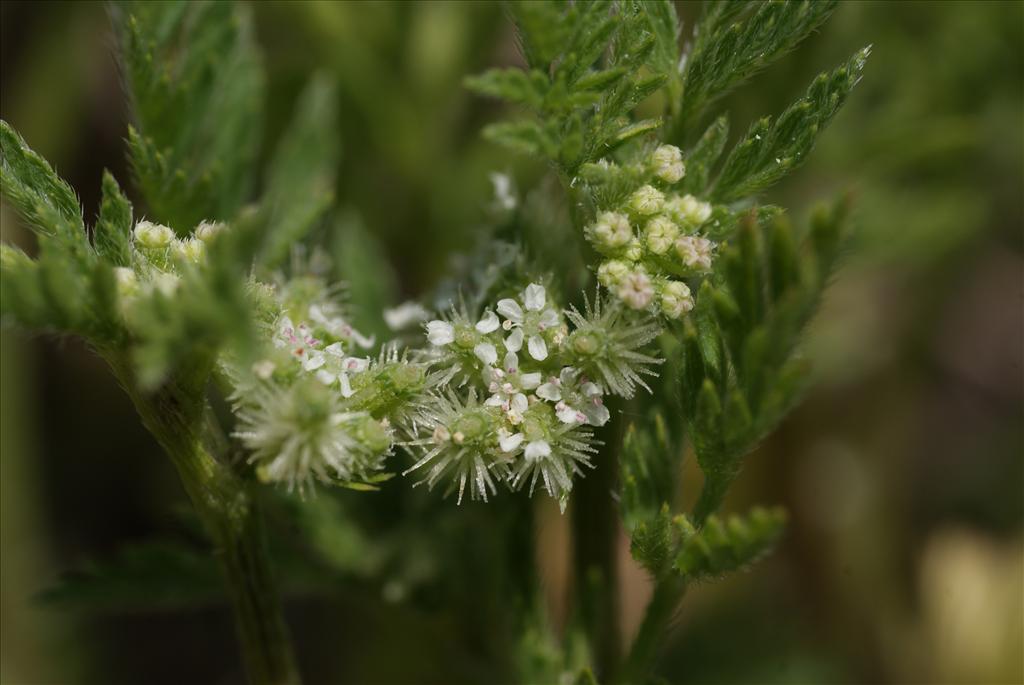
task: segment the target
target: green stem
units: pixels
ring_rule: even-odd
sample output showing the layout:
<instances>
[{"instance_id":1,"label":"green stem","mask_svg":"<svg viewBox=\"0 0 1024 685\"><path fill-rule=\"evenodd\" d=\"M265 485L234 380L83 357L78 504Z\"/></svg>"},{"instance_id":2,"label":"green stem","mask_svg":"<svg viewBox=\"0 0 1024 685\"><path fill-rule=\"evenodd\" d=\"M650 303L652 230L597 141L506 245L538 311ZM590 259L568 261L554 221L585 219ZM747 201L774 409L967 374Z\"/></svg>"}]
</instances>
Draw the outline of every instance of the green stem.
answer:
<instances>
[{"instance_id":1,"label":"green stem","mask_svg":"<svg viewBox=\"0 0 1024 685\"><path fill-rule=\"evenodd\" d=\"M658 652L669 632L668 628L674 617L678 606L686 590L686 581L674 574L657 582L651 599L646 609L643 620L618 677L614 682L629 685L643 682L652 669Z\"/></svg>"},{"instance_id":2,"label":"green stem","mask_svg":"<svg viewBox=\"0 0 1024 685\"><path fill-rule=\"evenodd\" d=\"M206 403L201 384L187 385L170 383L151 393L143 392L138 386L128 364L107 358L133 401L147 429L152 433L174 463L185 489L213 544L215 555L225 577L231 599L243 660L252 685L297 685L300 681L271 570L262 518L256 502L244 481L225 463L215 458L206 446L212 441L204 421Z\"/></svg>"}]
</instances>

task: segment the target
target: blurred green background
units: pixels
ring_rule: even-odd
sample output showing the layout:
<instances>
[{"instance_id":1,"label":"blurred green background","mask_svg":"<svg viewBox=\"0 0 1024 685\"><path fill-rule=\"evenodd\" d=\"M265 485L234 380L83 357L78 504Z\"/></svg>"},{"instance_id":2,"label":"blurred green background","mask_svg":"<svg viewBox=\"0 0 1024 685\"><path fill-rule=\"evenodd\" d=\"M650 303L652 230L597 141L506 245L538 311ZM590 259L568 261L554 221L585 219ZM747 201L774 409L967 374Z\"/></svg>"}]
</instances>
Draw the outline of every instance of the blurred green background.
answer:
<instances>
[{"instance_id":1,"label":"blurred green background","mask_svg":"<svg viewBox=\"0 0 1024 685\"><path fill-rule=\"evenodd\" d=\"M689 594L660 670L672 683L1024 683L1024 494L1022 323L1024 312L1024 4L1017 2L849 2L809 41L727 100L735 137L755 117L780 111L818 73L870 42L875 48L864 79L804 167L766 196L801 217L814 201L850 189L856 196L857 243L812 331L811 349L820 380L806 403L750 459L726 509L755 502L786 505L793 521L780 551L750 572ZM218 601L194 602L186 611L97 611L39 602L33 598L85 559L106 559L125 543L189 533L176 476L99 360L75 342L3 332L0 366L0 683L240 683L230 618ZM478 129L499 114L497 107L462 90L463 75L517 60L508 22L497 4L461 2L376 3L263 2L252 5L269 79L267 142L277 138L308 75L319 68L337 81L342 98L337 124L344 152L337 201L377 240L394 268L394 297L414 297L438 283L453 252L471 248L491 198L489 171L508 171L527 188L544 170L481 141ZM97 211L102 168L126 180L126 111L105 7L99 3L7 2L0 4L0 114L74 186L90 221ZM402 585L387 582L367 593L357 584L328 602L293 599L287 609L309 682L416 683L482 682L501 630L467 646L456 608L426 592L405 603ZM557 623L565 564L565 522L545 503L536 510L543 572ZM635 630L649 587L622 544L624 632ZM442 551L473 569L472 555L441 525ZM3 239L28 246L28 236L4 205ZM406 572L430 576L427 550ZM689 27L700 5L680 2L680 16ZM464 599L472 608L488 605L481 595ZM398 515L381 518L379 536Z\"/></svg>"}]
</instances>

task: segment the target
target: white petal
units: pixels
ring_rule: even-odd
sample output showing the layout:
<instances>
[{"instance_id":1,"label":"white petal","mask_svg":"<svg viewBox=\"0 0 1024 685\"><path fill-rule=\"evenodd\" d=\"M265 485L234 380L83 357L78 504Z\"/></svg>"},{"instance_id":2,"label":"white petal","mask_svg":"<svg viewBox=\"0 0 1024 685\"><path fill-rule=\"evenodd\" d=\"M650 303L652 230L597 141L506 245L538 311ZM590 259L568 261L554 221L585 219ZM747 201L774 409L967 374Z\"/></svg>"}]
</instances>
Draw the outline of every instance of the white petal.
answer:
<instances>
[{"instance_id":1,"label":"white petal","mask_svg":"<svg viewBox=\"0 0 1024 685\"><path fill-rule=\"evenodd\" d=\"M559 410L557 412L557 416L562 423L570 424L583 423L586 418L581 412L570 406L564 406Z\"/></svg>"},{"instance_id":2,"label":"white petal","mask_svg":"<svg viewBox=\"0 0 1024 685\"><path fill-rule=\"evenodd\" d=\"M370 336L368 337L353 329L350 329L351 336L360 347L367 349L373 347L375 340L375 336Z\"/></svg>"},{"instance_id":3,"label":"white petal","mask_svg":"<svg viewBox=\"0 0 1024 685\"><path fill-rule=\"evenodd\" d=\"M587 416L587 421L590 425L597 426L602 426L610 419L610 413L606 406L602 404L592 404L584 408L584 412Z\"/></svg>"},{"instance_id":4,"label":"white petal","mask_svg":"<svg viewBox=\"0 0 1024 685\"><path fill-rule=\"evenodd\" d=\"M485 399L484 405L488 406L499 407L503 405L503 400L501 396L496 394L490 396L486 401Z\"/></svg>"},{"instance_id":5,"label":"white petal","mask_svg":"<svg viewBox=\"0 0 1024 685\"><path fill-rule=\"evenodd\" d=\"M539 322L541 330L557 326L560 322L560 318L557 312L552 309L546 309L541 315Z\"/></svg>"},{"instance_id":6,"label":"white petal","mask_svg":"<svg viewBox=\"0 0 1024 685\"><path fill-rule=\"evenodd\" d=\"M336 342L324 348L323 352L331 355L336 357L340 357L344 356L344 352L342 344L338 342Z\"/></svg>"},{"instance_id":7,"label":"white petal","mask_svg":"<svg viewBox=\"0 0 1024 685\"><path fill-rule=\"evenodd\" d=\"M503 370L507 373L515 373L519 367L518 358L514 351L509 351L505 356L503 362Z\"/></svg>"},{"instance_id":8,"label":"white petal","mask_svg":"<svg viewBox=\"0 0 1024 685\"><path fill-rule=\"evenodd\" d=\"M408 301L394 308L384 310L383 315L385 321L388 327L392 330L398 330L406 327L413 323L424 321L429 315L428 311L419 303L412 301Z\"/></svg>"},{"instance_id":9,"label":"white petal","mask_svg":"<svg viewBox=\"0 0 1024 685\"><path fill-rule=\"evenodd\" d=\"M587 382L581 385L580 391L586 396L591 397L600 396L603 394L601 388L596 384L592 382Z\"/></svg>"},{"instance_id":10,"label":"white petal","mask_svg":"<svg viewBox=\"0 0 1024 685\"><path fill-rule=\"evenodd\" d=\"M333 384L336 379L337 381L337 376L323 369L318 369L315 374L318 380L324 384L329 385Z\"/></svg>"},{"instance_id":11,"label":"white petal","mask_svg":"<svg viewBox=\"0 0 1024 685\"><path fill-rule=\"evenodd\" d=\"M503 452L511 452L515 450L520 446L524 439L524 435L521 433L517 433L501 437L499 441L500 447Z\"/></svg>"},{"instance_id":12,"label":"white petal","mask_svg":"<svg viewBox=\"0 0 1024 685\"><path fill-rule=\"evenodd\" d=\"M559 376L559 382L562 384L568 384L574 381L578 370L570 366L566 366L561 369Z\"/></svg>"},{"instance_id":13,"label":"white petal","mask_svg":"<svg viewBox=\"0 0 1024 685\"><path fill-rule=\"evenodd\" d=\"M489 343L479 343L474 348L474 353L476 357L485 364L492 365L497 361L497 352L495 346Z\"/></svg>"},{"instance_id":14,"label":"white petal","mask_svg":"<svg viewBox=\"0 0 1024 685\"><path fill-rule=\"evenodd\" d=\"M503 317L516 323L521 323L523 319L523 311L519 304L513 299L506 298L498 301L496 308L498 313Z\"/></svg>"},{"instance_id":15,"label":"white petal","mask_svg":"<svg viewBox=\"0 0 1024 685\"><path fill-rule=\"evenodd\" d=\"M326 361L322 353L312 351L303 363L303 370L312 371L318 369L324 365Z\"/></svg>"},{"instance_id":16,"label":"white petal","mask_svg":"<svg viewBox=\"0 0 1024 685\"><path fill-rule=\"evenodd\" d=\"M531 356L536 360L541 361L547 358L548 354L546 343L542 337L538 335L530 336L528 343L528 349Z\"/></svg>"},{"instance_id":17,"label":"white petal","mask_svg":"<svg viewBox=\"0 0 1024 685\"><path fill-rule=\"evenodd\" d=\"M365 358L347 357L343 362L343 366L345 370L357 373L363 372L368 368L370 363L369 358Z\"/></svg>"},{"instance_id":18,"label":"white petal","mask_svg":"<svg viewBox=\"0 0 1024 685\"><path fill-rule=\"evenodd\" d=\"M524 295L524 301L526 309L530 311L540 311L544 307L546 296L545 289L542 285L536 284L531 284L527 286Z\"/></svg>"},{"instance_id":19,"label":"white petal","mask_svg":"<svg viewBox=\"0 0 1024 685\"><path fill-rule=\"evenodd\" d=\"M490 310L486 310L483 316L475 326L477 331L484 334L490 333L498 329L500 324L499 320L496 314Z\"/></svg>"},{"instance_id":20,"label":"white petal","mask_svg":"<svg viewBox=\"0 0 1024 685\"><path fill-rule=\"evenodd\" d=\"M527 397L522 393L517 393L511 398L510 405L510 409L521 414L526 411L529 405Z\"/></svg>"},{"instance_id":21,"label":"white petal","mask_svg":"<svg viewBox=\"0 0 1024 685\"><path fill-rule=\"evenodd\" d=\"M526 458L531 461L535 461L543 457L549 456L551 453L550 445L545 441L541 440L538 440L528 443L524 452Z\"/></svg>"},{"instance_id":22,"label":"white petal","mask_svg":"<svg viewBox=\"0 0 1024 685\"><path fill-rule=\"evenodd\" d=\"M442 346L452 343L454 340L454 327L448 322L437 320L426 323L428 341L433 345Z\"/></svg>"},{"instance_id":23,"label":"white petal","mask_svg":"<svg viewBox=\"0 0 1024 685\"><path fill-rule=\"evenodd\" d=\"M527 390L539 387L542 378L542 374L539 372L520 374L520 388Z\"/></svg>"},{"instance_id":24,"label":"white petal","mask_svg":"<svg viewBox=\"0 0 1024 685\"><path fill-rule=\"evenodd\" d=\"M346 398L350 397L355 393L351 386L347 374L341 373L339 375L339 379L341 388L341 392L342 396Z\"/></svg>"},{"instance_id":25,"label":"white petal","mask_svg":"<svg viewBox=\"0 0 1024 685\"><path fill-rule=\"evenodd\" d=\"M512 332L505 340L504 342L506 349L512 352L518 352L522 347L524 335L521 328L515 328Z\"/></svg>"},{"instance_id":26,"label":"white petal","mask_svg":"<svg viewBox=\"0 0 1024 685\"><path fill-rule=\"evenodd\" d=\"M553 383L548 382L542 385L537 388L536 393L537 396L549 401L558 402L561 398L560 388Z\"/></svg>"}]
</instances>

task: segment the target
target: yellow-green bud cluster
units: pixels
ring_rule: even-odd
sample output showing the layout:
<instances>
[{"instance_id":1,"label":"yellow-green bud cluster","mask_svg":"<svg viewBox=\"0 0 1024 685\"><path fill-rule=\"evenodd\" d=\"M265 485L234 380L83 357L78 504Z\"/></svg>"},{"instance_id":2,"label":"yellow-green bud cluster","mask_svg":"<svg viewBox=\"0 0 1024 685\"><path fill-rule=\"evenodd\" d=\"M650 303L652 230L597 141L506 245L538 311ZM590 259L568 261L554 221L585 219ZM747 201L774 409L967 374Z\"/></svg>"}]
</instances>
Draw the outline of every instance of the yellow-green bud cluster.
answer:
<instances>
[{"instance_id":1,"label":"yellow-green bud cluster","mask_svg":"<svg viewBox=\"0 0 1024 685\"><path fill-rule=\"evenodd\" d=\"M601 165L600 170L606 182L617 173L629 176L638 186L615 206L602 207L593 223L586 227L585 236L606 259L598 268L598 280L630 308L655 310L669 318L678 318L693 308L693 300L689 288L680 278L697 275L711 270L714 244L700 233L700 228L711 219L712 205L691 195L673 193L671 188L685 176L685 168L681 151L672 145L663 145L654 150L644 162L622 170L610 164Z\"/></svg>"}]
</instances>

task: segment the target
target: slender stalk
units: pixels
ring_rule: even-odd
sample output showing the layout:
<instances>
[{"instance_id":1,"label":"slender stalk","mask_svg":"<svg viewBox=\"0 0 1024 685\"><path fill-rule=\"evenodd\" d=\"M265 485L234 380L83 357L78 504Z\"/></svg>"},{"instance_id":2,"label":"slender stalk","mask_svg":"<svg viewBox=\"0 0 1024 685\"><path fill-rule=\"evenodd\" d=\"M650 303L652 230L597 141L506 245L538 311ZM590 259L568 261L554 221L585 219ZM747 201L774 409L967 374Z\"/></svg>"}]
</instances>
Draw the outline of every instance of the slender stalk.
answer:
<instances>
[{"instance_id":1,"label":"slender stalk","mask_svg":"<svg viewBox=\"0 0 1024 685\"><path fill-rule=\"evenodd\" d=\"M643 682L651 670L658 652L668 634L668 628L675 616L677 608L686 590L685 579L672 575L657 582L637 635L623 664L618 677L613 682L628 685Z\"/></svg>"},{"instance_id":2,"label":"slender stalk","mask_svg":"<svg viewBox=\"0 0 1024 685\"><path fill-rule=\"evenodd\" d=\"M210 434L205 422L205 395L194 387L171 383L152 393L145 393L138 387L128 364L108 357L112 367L133 401L146 427L156 438L173 462L185 489L211 540L229 590L243 661L252 685L297 685L300 681L271 570L262 518L256 502L244 481L225 463L216 459L207 447L218 439Z\"/></svg>"}]
</instances>

